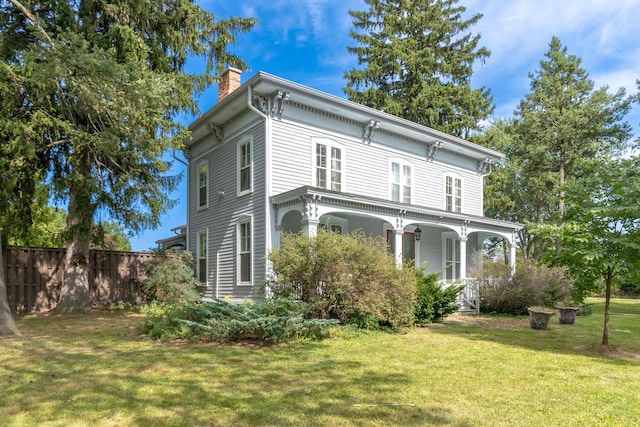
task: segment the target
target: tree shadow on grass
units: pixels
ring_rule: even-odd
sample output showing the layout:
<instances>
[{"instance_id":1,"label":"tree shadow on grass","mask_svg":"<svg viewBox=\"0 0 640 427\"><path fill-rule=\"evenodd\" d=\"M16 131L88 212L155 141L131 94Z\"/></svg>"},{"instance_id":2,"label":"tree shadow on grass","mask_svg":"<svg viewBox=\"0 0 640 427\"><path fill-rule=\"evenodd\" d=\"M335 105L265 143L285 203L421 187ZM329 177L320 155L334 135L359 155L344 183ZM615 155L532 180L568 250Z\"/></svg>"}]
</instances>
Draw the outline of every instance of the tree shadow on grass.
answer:
<instances>
[{"instance_id":1,"label":"tree shadow on grass","mask_svg":"<svg viewBox=\"0 0 640 427\"><path fill-rule=\"evenodd\" d=\"M640 351L618 345L602 346L598 344L601 339L601 322L602 316L593 315L588 318L580 317L576 321L576 325L567 325L559 324L557 319L552 318L547 330L535 330L530 327L528 317L524 316L507 317L483 315L475 316L463 315L448 317L443 324L430 326L430 331L437 334L450 335L461 337L471 340L479 340L498 343L504 345L524 348L529 350L571 355L578 355L601 359L605 362L620 365L640 365Z\"/></svg>"},{"instance_id":2,"label":"tree shadow on grass","mask_svg":"<svg viewBox=\"0 0 640 427\"><path fill-rule=\"evenodd\" d=\"M201 426L286 425L363 425L447 425L468 426L445 407L423 402L403 401L399 392L413 380L394 366L375 370L361 362L333 356L324 342L305 342L273 347L252 348L206 344L177 345L153 342L132 332L131 328L136 322L117 323L121 318L107 317L51 317L48 324L51 334L26 332L25 338L2 341L0 381L3 385L3 395L0 399L0 411L9 423L38 425L55 422L82 425L131 425L142 426L187 425Z\"/></svg>"}]
</instances>

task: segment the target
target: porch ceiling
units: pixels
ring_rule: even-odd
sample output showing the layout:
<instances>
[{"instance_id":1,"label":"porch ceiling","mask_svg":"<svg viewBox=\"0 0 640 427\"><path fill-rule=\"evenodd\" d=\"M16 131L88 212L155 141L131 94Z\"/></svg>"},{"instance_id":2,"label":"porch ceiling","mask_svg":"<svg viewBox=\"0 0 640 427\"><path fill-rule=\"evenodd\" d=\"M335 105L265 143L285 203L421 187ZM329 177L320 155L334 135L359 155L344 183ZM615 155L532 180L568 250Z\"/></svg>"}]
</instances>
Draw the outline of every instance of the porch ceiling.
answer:
<instances>
[{"instance_id":1,"label":"porch ceiling","mask_svg":"<svg viewBox=\"0 0 640 427\"><path fill-rule=\"evenodd\" d=\"M472 229L480 229L488 231L494 231L511 233L522 228L523 224L504 221L473 215L452 212L420 206L353 194L332 191L309 186L304 186L272 197L271 201L277 209L281 209L298 205L303 207L307 200L314 199L319 204L330 206L338 206L351 211L389 216L396 216L400 214L408 222L422 222L441 225L456 226L463 225Z\"/></svg>"}]
</instances>

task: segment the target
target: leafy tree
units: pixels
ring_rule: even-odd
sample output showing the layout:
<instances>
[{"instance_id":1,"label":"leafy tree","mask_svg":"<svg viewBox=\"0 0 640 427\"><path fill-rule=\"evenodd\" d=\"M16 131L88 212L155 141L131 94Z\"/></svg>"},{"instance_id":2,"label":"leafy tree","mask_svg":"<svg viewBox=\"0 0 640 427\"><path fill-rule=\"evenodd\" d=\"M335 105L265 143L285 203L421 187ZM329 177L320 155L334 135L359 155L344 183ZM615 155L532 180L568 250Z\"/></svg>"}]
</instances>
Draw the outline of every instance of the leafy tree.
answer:
<instances>
[{"instance_id":1,"label":"leafy tree","mask_svg":"<svg viewBox=\"0 0 640 427\"><path fill-rule=\"evenodd\" d=\"M25 5L16 0L11 0L0 5L1 56L20 97L14 104L9 122L13 139L32 148L51 181L53 196L67 203L67 227L63 237L67 246L66 266L58 311L84 310L90 307L88 279L88 254L96 212L103 212L133 232L158 225L159 216L173 204L167 197L179 179L167 175L170 165L162 156L168 150L181 148L187 130L174 119L180 112L197 113L195 96L216 80L218 74L227 64L243 68L242 62L226 50L237 33L248 30L255 22L251 19L219 20L189 0L126 0L115 4L88 0L63 2L33 1ZM184 71L188 56L205 58L205 70L194 75Z\"/></svg>"},{"instance_id":2,"label":"leafy tree","mask_svg":"<svg viewBox=\"0 0 640 427\"><path fill-rule=\"evenodd\" d=\"M478 47L480 35L473 35L469 30L483 15L477 14L467 19L463 19L465 7L456 5L459 0L364 0L370 9L366 11L349 11L356 29L361 32L352 31L351 36L357 43L357 47L348 47L348 51L357 56L359 65L364 65L363 69L352 69L345 73L347 84L344 90L349 99L376 109L455 135L465 137L478 126L479 121L487 118L493 111L492 98L486 88L472 89L470 83L474 61L484 60L491 54L485 47Z\"/></svg>"},{"instance_id":3,"label":"leafy tree","mask_svg":"<svg viewBox=\"0 0 640 427\"><path fill-rule=\"evenodd\" d=\"M557 223L564 209L563 187L566 183L591 175L593 166L588 159L609 160L626 148L632 130L623 120L636 96L626 96L624 88L610 95L606 86L596 90L577 56L569 55L558 39L554 37L538 71L530 74L531 90L519 104L513 120L498 121L474 141L506 153L507 161L501 165L496 165L485 186L486 214L497 218L524 223L525 227L520 231L519 242L525 259L538 262L550 242L530 232L532 226L541 222Z\"/></svg>"},{"instance_id":4,"label":"leafy tree","mask_svg":"<svg viewBox=\"0 0 640 427\"><path fill-rule=\"evenodd\" d=\"M534 231L548 235L560 243L561 251L547 254L551 263L567 267L570 273L576 280L574 287L574 298L581 299L590 291L597 289L599 282L603 280L605 287L605 314L602 344L609 345L609 309L611 290L616 280L621 281L638 278L640 265L640 157L592 165L597 169L590 175L581 180L567 185L565 197L567 204L562 223L557 225L541 225Z\"/></svg>"},{"instance_id":5,"label":"leafy tree","mask_svg":"<svg viewBox=\"0 0 640 427\"><path fill-rule=\"evenodd\" d=\"M131 246L129 237L123 228L118 223L111 221L108 221L95 224L92 231L93 239L90 245L92 249L119 251L131 251Z\"/></svg>"}]
</instances>

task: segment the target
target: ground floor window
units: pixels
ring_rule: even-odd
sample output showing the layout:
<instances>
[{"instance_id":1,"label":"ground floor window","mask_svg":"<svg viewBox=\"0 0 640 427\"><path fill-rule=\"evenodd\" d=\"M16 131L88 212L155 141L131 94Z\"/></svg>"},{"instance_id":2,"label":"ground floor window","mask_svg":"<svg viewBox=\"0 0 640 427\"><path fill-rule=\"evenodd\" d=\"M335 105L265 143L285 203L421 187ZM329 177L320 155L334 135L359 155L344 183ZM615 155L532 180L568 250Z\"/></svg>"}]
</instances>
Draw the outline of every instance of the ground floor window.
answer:
<instances>
[{"instance_id":1,"label":"ground floor window","mask_svg":"<svg viewBox=\"0 0 640 427\"><path fill-rule=\"evenodd\" d=\"M252 270L252 249L251 226L250 220L245 220L240 222L238 226L239 232L239 249L238 253L239 267L239 276L240 282L251 282Z\"/></svg>"},{"instance_id":2,"label":"ground floor window","mask_svg":"<svg viewBox=\"0 0 640 427\"><path fill-rule=\"evenodd\" d=\"M207 231L201 231L198 235L197 260L197 277L201 283L207 283Z\"/></svg>"}]
</instances>

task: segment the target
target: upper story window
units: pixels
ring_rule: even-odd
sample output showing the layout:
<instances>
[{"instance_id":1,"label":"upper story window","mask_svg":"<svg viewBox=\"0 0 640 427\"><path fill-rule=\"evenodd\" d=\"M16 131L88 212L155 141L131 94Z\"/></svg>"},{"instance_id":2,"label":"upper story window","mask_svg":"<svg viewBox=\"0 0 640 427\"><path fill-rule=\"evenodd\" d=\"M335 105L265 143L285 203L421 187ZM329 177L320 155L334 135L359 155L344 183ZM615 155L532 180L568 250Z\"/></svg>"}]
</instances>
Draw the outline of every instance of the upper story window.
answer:
<instances>
[{"instance_id":1,"label":"upper story window","mask_svg":"<svg viewBox=\"0 0 640 427\"><path fill-rule=\"evenodd\" d=\"M246 141L238 145L238 193L239 195L251 192L252 186L252 154L251 141Z\"/></svg>"},{"instance_id":2,"label":"upper story window","mask_svg":"<svg viewBox=\"0 0 640 427\"><path fill-rule=\"evenodd\" d=\"M324 143L316 143L315 146L315 186L336 191L342 191L342 148Z\"/></svg>"},{"instance_id":3,"label":"upper story window","mask_svg":"<svg viewBox=\"0 0 640 427\"><path fill-rule=\"evenodd\" d=\"M401 161L392 160L390 163L390 200L410 204L412 199L412 166Z\"/></svg>"},{"instance_id":4,"label":"upper story window","mask_svg":"<svg viewBox=\"0 0 640 427\"><path fill-rule=\"evenodd\" d=\"M208 206L208 165L206 162L199 165L198 170L198 199L197 203L198 208L204 208Z\"/></svg>"},{"instance_id":5,"label":"upper story window","mask_svg":"<svg viewBox=\"0 0 640 427\"><path fill-rule=\"evenodd\" d=\"M462 212L462 179L454 175L445 175L445 211L455 212L459 213Z\"/></svg>"}]
</instances>

